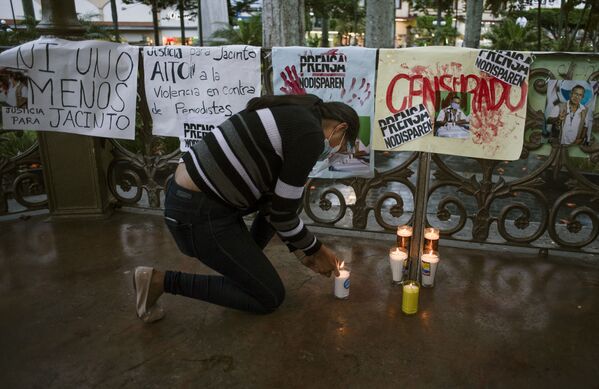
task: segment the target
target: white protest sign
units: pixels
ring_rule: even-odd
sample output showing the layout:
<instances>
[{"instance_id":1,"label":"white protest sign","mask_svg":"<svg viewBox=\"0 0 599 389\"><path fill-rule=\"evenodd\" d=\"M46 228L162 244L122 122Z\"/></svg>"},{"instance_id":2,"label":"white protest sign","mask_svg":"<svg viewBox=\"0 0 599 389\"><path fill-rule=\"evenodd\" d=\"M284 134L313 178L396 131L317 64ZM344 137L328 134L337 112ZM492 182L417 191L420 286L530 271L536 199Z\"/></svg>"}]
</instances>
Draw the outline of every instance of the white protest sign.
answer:
<instances>
[{"instance_id":1,"label":"white protest sign","mask_svg":"<svg viewBox=\"0 0 599 389\"><path fill-rule=\"evenodd\" d=\"M383 134L383 138L387 149L392 149L405 143L419 138L432 132L432 123L428 111L422 103L417 106L414 106L390 116L378 120L379 126Z\"/></svg>"},{"instance_id":2,"label":"white protest sign","mask_svg":"<svg viewBox=\"0 0 599 389\"><path fill-rule=\"evenodd\" d=\"M213 47L167 46L144 48L144 74L146 97L153 121L153 135L180 137L181 141L181 150L185 151L216 126L237 112L243 110L251 98L260 96L261 86L260 57L260 47L241 45Z\"/></svg>"},{"instance_id":3,"label":"white protest sign","mask_svg":"<svg viewBox=\"0 0 599 389\"><path fill-rule=\"evenodd\" d=\"M360 119L360 126L356 148L355 158L335 158L326 168L313 170L310 177L335 178L354 176L369 176L373 174L374 164L374 154L371 150L371 129L373 124L376 57L376 49L356 47L322 48L292 47L273 47L272 52L273 76L273 89L276 94L313 94L325 101L338 101L350 105L357 113Z\"/></svg>"},{"instance_id":4,"label":"white protest sign","mask_svg":"<svg viewBox=\"0 0 599 389\"><path fill-rule=\"evenodd\" d=\"M475 66L481 71L489 74L505 82L515 86L521 86L524 81L527 80L530 66L532 62L532 56L521 52L513 51L506 51L480 50L475 61Z\"/></svg>"},{"instance_id":5,"label":"white protest sign","mask_svg":"<svg viewBox=\"0 0 599 389\"><path fill-rule=\"evenodd\" d=\"M20 93L18 105L6 104L2 109L3 128L44 131L55 131L94 136L125 139L135 139L135 111L137 91L138 48L127 45L101 41L82 41L76 42L51 38L42 38L6 51L0 54L0 73L8 74L9 79L18 80L18 72L26 76L25 81L20 81ZM25 102L23 87L27 90Z\"/></svg>"}]
</instances>

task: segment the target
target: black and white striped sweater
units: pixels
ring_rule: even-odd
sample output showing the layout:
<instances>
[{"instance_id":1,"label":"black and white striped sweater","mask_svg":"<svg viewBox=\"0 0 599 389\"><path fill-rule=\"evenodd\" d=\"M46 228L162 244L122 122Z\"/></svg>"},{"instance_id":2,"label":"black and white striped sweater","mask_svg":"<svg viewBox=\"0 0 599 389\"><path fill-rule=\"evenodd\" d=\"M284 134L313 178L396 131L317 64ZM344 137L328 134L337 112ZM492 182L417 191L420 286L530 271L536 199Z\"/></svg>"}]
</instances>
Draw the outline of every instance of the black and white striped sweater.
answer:
<instances>
[{"instance_id":1,"label":"black and white striped sweater","mask_svg":"<svg viewBox=\"0 0 599 389\"><path fill-rule=\"evenodd\" d=\"M224 122L208 134L187 153L183 157L187 170L195 184L205 193L229 205L242 210L250 209L265 196L273 192L270 222L284 242L291 248L303 250L306 255L311 255L320 249L321 244L313 234L307 230L297 213L309 173L323 150L324 139L320 116L317 112L301 106L288 105L258 110L253 112L241 111Z\"/></svg>"}]
</instances>

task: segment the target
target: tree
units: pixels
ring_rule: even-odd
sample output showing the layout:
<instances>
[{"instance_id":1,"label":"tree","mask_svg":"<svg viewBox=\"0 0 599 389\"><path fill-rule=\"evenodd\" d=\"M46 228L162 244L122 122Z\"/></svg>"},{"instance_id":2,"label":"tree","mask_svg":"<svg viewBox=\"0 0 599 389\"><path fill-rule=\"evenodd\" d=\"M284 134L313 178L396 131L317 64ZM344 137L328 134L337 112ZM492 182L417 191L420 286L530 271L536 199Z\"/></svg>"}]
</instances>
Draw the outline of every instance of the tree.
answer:
<instances>
[{"instance_id":1,"label":"tree","mask_svg":"<svg viewBox=\"0 0 599 389\"><path fill-rule=\"evenodd\" d=\"M233 4L231 4L231 0L227 0L227 4L229 16L229 23L232 27L237 24L236 21L240 14L245 13L251 13L253 10L252 6L256 4L258 0L238 0Z\"/></svg>"},{"instance_id":2,"label":"tree","mask_svg":"<svg viewBox=\"0 0 599 389\"><path fill-rule=\"evenodd\" d=\"M262 20L263 26L263 48L269 48L276 46L304 45L305 24L304 13L305 8L304 4L304 0L263 0Z\"/></svg>"},{"instance_id":3,"label":"tree","mask_svg":"<svg viewBox=\"0 0 599 389\"><path fill-rule=\"evenodd\" d=\"M369 0L366 4L366 18L367 22L366 27L366 47L383 48L393 48L395 43L394 30L395 8L395 0Z\"/></svg>"},{"instance_id":4,"label":"tree","mask_svg":"<svg viewBox=\"0 0 599 389\"><path fill-rule=\"evenodd\" d=\"M519 50L523 51L534 50L536 47L536 37L534 29L528 25L525 27L521 27L512 19L507 18L502 21L492 26L490 32L484 35L486 38L492 41L492 48L498 50Z\"/></svg>"},{"instance_id":5,"label":"tree","mask_svg":"<svg viewBox=\"0 0 599 389\"><path fill-rule=\"evenodd\" d=\"M218 30L213 33L212 37L224 40L226 44L244 44L256 46L262 46L262 25L261 14L251 16L248 20L238 20L236 26L227 25L223 28ZM215 42L215 44L220 44L219 42Z\"/></svg>"},{"instance_id":6,"label":"tree","mask_svg":"<svg viewBox=\"0 0 599 389\"><path fill-rule=\"evenodd\" d=\"M437 45L445 44L446 40L448 34L453 35L454 39L457 34L450 33L451 31L455 31L455 29L450 30L446 28L451 26L451 19L446 18L450 18L453 12L453 0L412 0L412 6L417 10L423 12L425 16L429 16L429 9L434 9L436 14L435 18L430 20L436 31L431 33L432 41L429 43ZM442 14L445 9L445 15ZM427 17L427 24L429 20Z\"/></svg>"},{"instance_id":7,"label":"tree","mask_svg":"<svg viewBox=\"0 0 599 389\"><path fill-rule=\"evenodd\" d=\"M410 40L417 46L425 46L443 44L441 45L454 44L458 34L456 29L452 26L452 18L451 14L447 14L440 24L435 16L428 15L416 16L416 28L412 28L410 32L411 35Z\"/></svg>"},{"instance_id":8,"label":"tree","mask_svg":"<svg viewBox=\"0 0 599 389\"><path fill-rule=\"evenodd\" d=\"M542 9L539 20L534 25L540 23L543 36L547 35L550 40L545 40L545 44L542 49L550 50L571 51L596 51L599 43L599 4L596 2L586 2L583 9L574 8L582 3L579 1L566 0L562 4L560 9ZM535 21L539 17L536 10L521 10L513 7L506 12L506 17L515 18L519 16L523 16L530 21ZM584 31L580 37L580 30Z\"/></svg>"},{"instance_id":9,"label":"tree","mask_svg":"<svg viewBox=\"0 0 599 389\"><path fill-rule=\"evenodd\" d=\"M184 29L185 31L184 21L185 13L189 16L197 16L197 10L198 4L197 0L123 0L123 3L128 4L140 3L151 6L153 23L155 45L159 45L160 43L158 16L159 11L170 7L174 7L178 10L181 21L181 26L180 24L182 41L184 41L185 36Z\"/></svg>"},{"instance_id":10,"label":"tree","mask_svg":"<svg viewBox=\"0 0 599 389\"><path fill-rule=\"evenodd\" d=\"M466 7L466 24L464 42L464 47L479 48L480 43L482 16L484 9L482 0L467 0Z\"/></svg>"},{"instance_id":11,"label":"tree","mask_svg":"<svg viewBox=\"0 0 599 389\"><path fill-rule=\"evenodd\" d=\"M329 35L329 27L343 27L343 31L337 30L340 34L350 32L357 33L359 20L364 18L364 11L359 5L358 1L354 0L306 0L306 9L311 10L317 18L322 19L322 32L321 47L328 47Z\"/></svg>"}]
</instances>

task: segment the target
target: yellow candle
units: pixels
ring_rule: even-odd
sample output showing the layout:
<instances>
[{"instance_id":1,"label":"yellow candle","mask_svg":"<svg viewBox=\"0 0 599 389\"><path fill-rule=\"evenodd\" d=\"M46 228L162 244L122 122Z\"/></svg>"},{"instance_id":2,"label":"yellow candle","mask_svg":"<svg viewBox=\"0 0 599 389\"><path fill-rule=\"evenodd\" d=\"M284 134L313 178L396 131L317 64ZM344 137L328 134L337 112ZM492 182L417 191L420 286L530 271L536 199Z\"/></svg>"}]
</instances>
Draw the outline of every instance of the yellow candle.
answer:
<instances>
[{"instance_id":1,"label":"yellow candle","mask_svg":"<svg viewBox=\"0 0 599 389\"><path fill-rule=\"evenodd\" d=\"M419 288L419 284L415 281L407 281L403 286L402 307L402 311L407 314L414 314L418 311Z\"/></svg>"}]
</instances>

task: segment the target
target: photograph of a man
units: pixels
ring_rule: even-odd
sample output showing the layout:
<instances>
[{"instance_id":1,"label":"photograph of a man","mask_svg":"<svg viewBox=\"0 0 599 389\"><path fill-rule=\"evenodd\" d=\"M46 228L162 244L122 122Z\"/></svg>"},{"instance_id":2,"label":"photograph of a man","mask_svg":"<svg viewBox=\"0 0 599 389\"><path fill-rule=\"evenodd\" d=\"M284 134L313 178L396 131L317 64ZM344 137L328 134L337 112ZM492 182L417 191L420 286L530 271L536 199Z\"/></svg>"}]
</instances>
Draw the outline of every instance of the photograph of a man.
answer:
<instances>
[{"instance_id":1,"label":"photograph of a man","mask_svg":"<svg viewBox=\"0 0 599 389\"><path fill-rule=\"evenodd\" d=\"M573 144L578 145L590 141L592 124L592 113L595 102L595 98L592 85L588 82L584 81L564 81L550 80L548 83L548 91L546 113L546 119L548 130L544 134L560 140L560 144L567 145Z\"/></svg>"},{"instance_id":2,"label":"photograph of a man","mask_svg":"<svg viewBox=\"0 0 599 389\"><path fill-rule=\"evenodd\" d=\"M460 96L454 93L450 98L450 103L439 111L436 118L434 135L439 137L456 138L460 138L462 139L470 137L469 124L470 117L463 112L462 107L462 100Z\"/></svg>"}]
</instances>

